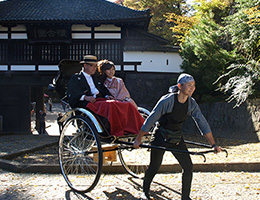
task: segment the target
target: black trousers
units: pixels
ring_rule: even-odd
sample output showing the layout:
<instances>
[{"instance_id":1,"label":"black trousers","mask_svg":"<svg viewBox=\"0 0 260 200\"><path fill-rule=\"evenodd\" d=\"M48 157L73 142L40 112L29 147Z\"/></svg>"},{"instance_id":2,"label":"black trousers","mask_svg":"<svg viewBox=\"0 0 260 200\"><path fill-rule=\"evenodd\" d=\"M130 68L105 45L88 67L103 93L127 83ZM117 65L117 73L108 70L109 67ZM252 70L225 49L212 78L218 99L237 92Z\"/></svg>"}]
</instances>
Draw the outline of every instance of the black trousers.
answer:
<instances>
[{"instance_id":1,"label":"black trousers","mask_svg":"<svg viewBox=\"0 0 260 200\"><path fill-rule=\"evenodd\" d=\"M175 152L173 151L172 153L178 161L180 165L182 168L182 199L191 199L189 198L190 192L192 179L193 169L193 165L189 154ZM154 177L158 171L160 167L162 162L163 156L165 152L164 150L152 149L151 148L150 160L150 164L145 174L143 185L143 190L147 197L149 197L149 192L151 183ZM186 144L185 144L183 139L177 144L171 144L164 142L159 130L156 131L154 139L152 142L152 145L168 147L169 148L183 150L187 150Z\"/></svg>"}]
</instances>

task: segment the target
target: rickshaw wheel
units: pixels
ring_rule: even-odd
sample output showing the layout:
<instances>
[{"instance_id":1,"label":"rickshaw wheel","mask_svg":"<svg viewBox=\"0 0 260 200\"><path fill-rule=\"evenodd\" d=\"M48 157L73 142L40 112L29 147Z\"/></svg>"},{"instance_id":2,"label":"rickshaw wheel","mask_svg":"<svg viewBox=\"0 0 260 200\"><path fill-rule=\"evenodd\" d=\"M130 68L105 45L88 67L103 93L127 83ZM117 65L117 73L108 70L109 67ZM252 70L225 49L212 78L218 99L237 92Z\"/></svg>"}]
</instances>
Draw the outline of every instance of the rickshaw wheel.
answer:
<instances>
[{"instance_id":1,"label":"rickshaw wheel","mask_svg":"<svg viewBox=\"0 0 260 200\"><path fill-rule=\"evenodd\" d=\"M150 150L145 148L133 149L132 145L128 146L123 144L119 146L118 152L118 156L122 165L127 172L132 176L136 178L143 178L144 174L148 167L150 162ZM143 144L147 144L150 143L151 137L150 133L149 135L143 136L142 141ZM132 136L134 137L130 137L119 139L122 141L130 142L133 143L135 139L136 136Z\"/></svg>"},{"instance_id":2,"label":"rickshaw wheel","mask_svg":"<svg viewBox=\"0 0 260 200\"><path fill-rule=\"evenodd\" d=\"M70 188L76 191L81 193L85 193L91 191L97 184L100 178L102 172L103 160L103 156L100 139L97 133L97 131L93 124L88 118L81 116L75 116L68 119L61 134L59 144L59 162L61 169L61 171L66 181Z\"/></svg>"},{"instance_id":3,"label":"rickshaw wheel","mask_svg":"<svg viewBox=\"0 0 260 200\"><path fill-rule=\"evenodd\" d=\"M136 178L143 178L144 174L148 167L150 162L150 150L145 148L133 149L132 146L122 145L120 145L118 152L118 156L122 165L127 172L131 175ZM138 110L141 115L145 119L149 116L150 112L147 110L139 107ZM142 141L143 144L149 144L151 140L151 134L150 134L143 136ZM135 135L123 138L120 139L120 140L133 143L136 137L136 135ZM155 127L152 127L151 129L151 130Z\"/></svg>"}]
</instances>

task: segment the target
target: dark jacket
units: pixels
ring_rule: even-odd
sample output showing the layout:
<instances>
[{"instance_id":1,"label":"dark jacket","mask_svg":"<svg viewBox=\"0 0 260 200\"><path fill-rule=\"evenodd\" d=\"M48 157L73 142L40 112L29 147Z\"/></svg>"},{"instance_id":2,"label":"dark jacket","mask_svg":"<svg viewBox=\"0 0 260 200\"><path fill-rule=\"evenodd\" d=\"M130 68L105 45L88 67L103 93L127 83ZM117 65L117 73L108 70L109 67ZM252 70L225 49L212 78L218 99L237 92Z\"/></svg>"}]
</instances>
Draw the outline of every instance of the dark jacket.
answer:
<instances>
[{"instance_id":1,"label":"dark jacket","mask_svg":"<svg viewBox=\"0 0 260 200\"><path fill-rule=\"evenodd\" d=\"M174 93L170 93L161 97L161 98L157 103L146 120L141 128L144 132L148 132L155 122L159 120L164 114L172 112L172 111L174 104L175 99L174 97ZM197 103L194 98L190 97L188 99L188 115L191 116L201 133L202 134L204 134L212 132L209 125L207 121L201 112L201 111Z\"/></svg>"},{"instance_id":2,"label":"dark jacket","mask_svg":"<svg viewBox=\"0 0 260 200\"><path fill-rule=\"evenodd\" d=\"M80 99L84 94L87 96L92 96L90 87L83 73L78 73L80 74L74 74L71 78L69 82L67 90L67 94L70 106L73 108L78 107L86 107L88 103L87 101L80 101ZM111 95L105 86L99 82L95 76L96 75L92 76L94 84L99 91L100 93L98 97L103 97L103 98L107 95Z\"/></svg>"}]
</instances>

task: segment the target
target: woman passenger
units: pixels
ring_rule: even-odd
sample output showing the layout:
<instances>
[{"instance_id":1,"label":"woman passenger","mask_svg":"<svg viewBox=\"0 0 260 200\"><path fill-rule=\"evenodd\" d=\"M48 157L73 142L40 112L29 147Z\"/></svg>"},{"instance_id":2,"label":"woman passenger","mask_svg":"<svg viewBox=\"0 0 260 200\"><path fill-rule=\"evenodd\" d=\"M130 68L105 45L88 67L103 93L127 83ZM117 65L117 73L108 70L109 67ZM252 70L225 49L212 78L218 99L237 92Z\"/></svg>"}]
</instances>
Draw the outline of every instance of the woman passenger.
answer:
<instances>
[{"instance_id":1,"label":"woman passenger","mask_svg":"<svg viewBox=\"0 0 260 200\"><path fill-rule=\"evenodd\" d=\"M115 74L115 68L114 63L108 60L102 60L97 63L98 67L98 70L101 76L101 83L105 85L105 86L109 91L112 96L111 99L118 100L124 102L124 101L131 102L137 109L137 106L133 99L130 96L130 94L125 85L122 79L114 76Z\"/></svg>"}]
</instances>

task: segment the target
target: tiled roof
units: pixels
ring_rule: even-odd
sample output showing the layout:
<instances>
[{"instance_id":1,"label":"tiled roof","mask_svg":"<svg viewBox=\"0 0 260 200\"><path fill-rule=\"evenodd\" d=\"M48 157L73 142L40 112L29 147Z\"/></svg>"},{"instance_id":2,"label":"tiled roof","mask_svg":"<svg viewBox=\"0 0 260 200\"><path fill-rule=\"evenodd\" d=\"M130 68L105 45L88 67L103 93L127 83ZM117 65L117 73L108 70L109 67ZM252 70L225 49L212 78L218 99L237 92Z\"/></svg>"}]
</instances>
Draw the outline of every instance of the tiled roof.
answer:
<instances>
[{"instance_id":1,"label":"tiled roof","mask_svg":"<svg viewBox=\"0 0 260 200\"><path fill-rule=\"evenodd\" d=\"M163 38L147 32L140 29L132 28L128 28L128 35L125 39L124 46L124 51L146 51L165 52L179 52L180 48L179 46L174 46L169 44L169 41Z\"/></svg>"},{"instance_id":2,"label":"tiled roof","mask_svg":"<svg viewBox=\"0 0 260 200\"><path fill-rule=\"evenodd\" d=\"M179 46L173 46L166 44L161 44L158 40L154 39L150 39L148 38L146 39L127 39L125 40L124 51L145 51L164 52L179 52L180 48Z\"/></svg>"},{"instance_id":3,"label":"tiled roof","mask_svg":"<svg viewBox=\"0 0 260 200\"><path fill-rule=\"evenodd\" d=\"M150 14L149 10L141 11L133 10L116 4L105 0L5 0L0 2L0 22L16 22L45 21L69 21L80 22L84 21L84 23L93 22L113 22L117 21L122 22L141 21L145 21L150 18Z\"/></svg>"}]
</instances>

